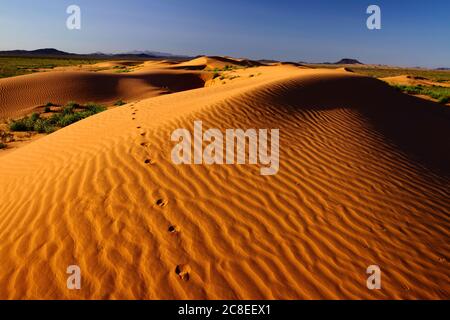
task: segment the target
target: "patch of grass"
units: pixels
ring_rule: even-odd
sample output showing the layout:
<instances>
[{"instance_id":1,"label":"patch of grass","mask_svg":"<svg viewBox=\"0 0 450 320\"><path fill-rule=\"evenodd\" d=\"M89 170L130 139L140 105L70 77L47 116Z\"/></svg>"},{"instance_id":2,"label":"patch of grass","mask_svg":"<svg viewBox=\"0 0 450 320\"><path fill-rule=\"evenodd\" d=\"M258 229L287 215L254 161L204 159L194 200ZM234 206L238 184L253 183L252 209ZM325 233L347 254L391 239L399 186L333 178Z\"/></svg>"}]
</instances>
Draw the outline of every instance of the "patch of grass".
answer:
<instances>
[{"instance_id":1,"label":"patch of grass","mask_svg":"<svg viewBox=\"0 0 450 320\"><path fill-rule=\"evenodd\" d=\"M119 100L115 102L114 105L115 106L122 106L126 104L127 103L122 100Z\"/></svg>"},{"instance_id":2,"label":"patch of grass","mask_svg":"<svg viewBox=\"0 0 450 320\"><path fill-rule=\"evenodd\" d=\"M34 131L40 133L50 133L88 117L106 110L105 106L93 103L89 103L83 106L80 105L75 102L69 102L64 106L60 112L54 114L48 118L41 118L38 113L33 113L31 116L12 121L9 125L9 129L12 131Z\"/></svg>"},{"instance_id":3,"label":"patch of grass","mask_svg":"<svg viewBox=\"0 0 450 320\"><path fill-rule=\"evenodd\" d=\"M415 68L406 68L394 67L382 66L360 65L352 65L351 68L354 72L364 75L377 78L392 77L392 76L409 75L415 77L421 77L429 79L433 81L442 82L450 81L450 71L444 70L438 70ZM342 67L342 65L328 64L305 64L308 66L316 68L331 68L333 69Z\"/></svg>"},{"instance_id":4,"label":"patch of grass","mask_svg":"<svg viewBox=\"0 0 450 320\"><path fill-rule=\"evenodd\" d=\"M448 95L447 97L443 97L438 100L438 103L445 104L449 103L450 101L450 99Z\"/></svg>"},{"instance_id":5,"label":"patch of grass","mask_svg":"<svg viewBox=\"0 0 450 320\"><path fill-rule=\"evenodd\" d=\"M450 96L450 88L437 86L424 86L420 85L416 86L398 85L394 85L392 86L403 92L410 94L415 94L415 95L419 94L428 96L434 99L438 100L438 102L444 104L449 102Z\"/></svg>"},{"instance_id":6,"label":"patch of grass","mask_svg":"<svg viewBox=\"0 0 450 320\"><path fill-rule=\"evenodd\" d=\"M131 69L128 69L125 67L121 68L119 68L114 72L117 73L128 73L132 71Z\"/></svg>"},{"instance_id":7,"label":"patch of grass","mask_svg":"<svg viewBox=\"0 0 450 320\"><path fill-rule=\"evenodd\" d=\"M37 72L41 69L52 69L56 67L65 66L75 66L85 64L92 64L100 62L102 60L90 59L66 58L48 58L26 57L0 57L0 78L4 78L33 73L33 72Z\"/></svg>"}]
</instances>

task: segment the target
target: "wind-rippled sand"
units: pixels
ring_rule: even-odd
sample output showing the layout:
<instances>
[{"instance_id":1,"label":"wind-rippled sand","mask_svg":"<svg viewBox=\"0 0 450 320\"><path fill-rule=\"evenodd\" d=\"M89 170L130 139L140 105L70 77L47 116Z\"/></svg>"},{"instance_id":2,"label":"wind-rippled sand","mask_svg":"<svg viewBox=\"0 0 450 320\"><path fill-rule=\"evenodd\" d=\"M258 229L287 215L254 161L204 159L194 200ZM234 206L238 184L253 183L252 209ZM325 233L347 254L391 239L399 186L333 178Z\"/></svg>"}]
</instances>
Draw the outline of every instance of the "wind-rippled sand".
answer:
<instances>
[{"instance_id":1,"label":"wind-rippled sand","mask_svg":"<svg viewBox=\"0 0 450 320\"><path fill-rule=\"evenodd\" d=\"M287 65L249 68L235 71L240 77L222 84L216 78L208 87L149 98L93 116L31 143L0 158L0 298L7 299L386 299L448 299L450 287L449 257L450 223L450 120L449 113L437 104L401 94L380 81L340 70L310 70ZM260 176L259 165L174 165L171 160L171 132L178 128L193 129L194 120L202 120L204 128L280 129L280 171L274 176ZM82 274L82 289L73 291L66 289L66 267L79 264ZM366 267L379 264L382 272L382 290L367 290ZM58 76L47 72L49 78Z\"/></svg>"}]
</instances>

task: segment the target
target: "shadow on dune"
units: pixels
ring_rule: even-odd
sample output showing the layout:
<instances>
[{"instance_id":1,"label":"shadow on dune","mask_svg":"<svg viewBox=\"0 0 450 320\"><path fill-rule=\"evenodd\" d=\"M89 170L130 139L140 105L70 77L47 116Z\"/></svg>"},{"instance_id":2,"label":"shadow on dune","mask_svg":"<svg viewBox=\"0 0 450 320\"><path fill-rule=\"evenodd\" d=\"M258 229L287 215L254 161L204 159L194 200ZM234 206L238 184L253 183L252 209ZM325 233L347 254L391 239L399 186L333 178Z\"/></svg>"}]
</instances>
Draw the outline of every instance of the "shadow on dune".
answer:
<instances>
[{"instance_id":1,"label":"shadow on dune","mask_svg":"<svg viewBox=\"0 0 450 320\"><path fill-rule=\"evenodd\" d=\"M288 110L295 111L305 108L319 110L341 108L353 108L363 115L375 129L389 141L414 160L430 170L441 176L450 177L450 109L440 104L404 94L377 79L357 76L348 75L344 76L329 77L325 79L316 78L307 84L302 83L294 84L292 90L288 90L279 101L282 105L287 103Z\"/></svg>"},{"instance_id":2,"label":"shadow on dune","mask_svg":"<svg viewBox=\"0 0 450 320\"><path fill-rule=\"evenodd\" d=\"M128 76L133 79L138 79L142 80L151 86L158 87L165 87L173 92L177 92L195 89L200 88L205 86L205 82L202 78L200 73L151 73L153 74L133 75Z\"/></svg>"},{"instance_id":3,"label":"shadow on dune","mask_svg":"<svg viewBox=\"0 0 450 320\"><path fill-rule=\"evenodd\" d=\"M162 92L172 93L204 87L205 82L204 77L200 72L176 71L155 71L151 72L123 73L112 74L108 73L80 72L46 72L4 79L0 79L0 118L5 118L9 116L18 116L30 113L33 109L50 102L58 104L63 104L71 100L83 103L88 102L111 103L119 99L128 100L141 99L157 95Z\"/></svg>"}]
</instances>

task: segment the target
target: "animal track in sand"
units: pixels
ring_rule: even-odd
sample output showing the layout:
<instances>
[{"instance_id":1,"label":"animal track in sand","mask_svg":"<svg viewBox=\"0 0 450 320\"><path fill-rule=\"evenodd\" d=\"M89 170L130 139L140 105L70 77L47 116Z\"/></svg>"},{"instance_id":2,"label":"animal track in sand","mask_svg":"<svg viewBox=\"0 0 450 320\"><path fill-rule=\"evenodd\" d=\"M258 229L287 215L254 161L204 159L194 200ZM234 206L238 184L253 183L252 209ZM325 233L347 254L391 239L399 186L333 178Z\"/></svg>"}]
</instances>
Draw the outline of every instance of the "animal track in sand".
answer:
<instances>
[{"instance_id":1,"label":"animal track in sand","mask_svg":"<svg viewBox=\"0 0 450 320\"><path fill-rule=\"evenodd\" d=\"M145 159L144 162L146 164L150 164L148 165L155 164L153 163L155 162L150 159Z\"/></svg>"},{"instance_id":2,"label":"animal track in sand","mask_svg":"<svg viewBox=\"0 0 450 320\"><path fill-rule=\"evenodd\" d=\"M177 265L175 269L176 274L180 277L179 278L185 281L188 281L190 277L189 273L190 269L191 268L187 265L186 265L180 264L182 265Z\"/></svg>"},{"instance_id":3,"label":"animal track in sand","mask_svg":"<svg viewBox=\"0 0 450 320\"><path fill-rule=\"evenodd\" d=\"M162 207L166 206L167 205L167 201L166 201L163 199L159 199L155 202L157 206Z\"/></svg>"}]
</instances>

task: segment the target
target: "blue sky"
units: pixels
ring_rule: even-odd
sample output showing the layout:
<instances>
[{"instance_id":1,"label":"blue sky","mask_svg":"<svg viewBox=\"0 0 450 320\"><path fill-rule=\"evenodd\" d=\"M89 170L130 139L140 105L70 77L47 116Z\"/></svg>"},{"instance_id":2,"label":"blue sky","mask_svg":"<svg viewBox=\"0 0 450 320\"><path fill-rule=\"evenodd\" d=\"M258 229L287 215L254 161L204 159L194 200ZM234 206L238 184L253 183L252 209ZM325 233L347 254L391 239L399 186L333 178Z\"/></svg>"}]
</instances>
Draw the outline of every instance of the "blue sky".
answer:
<instances>
[{"instance_id":1,"label":"blue sky","mask_svg":"<svg viewBox=\"0 0 450 320\"><path fill-rule=\"evenodd\" d=\"M387 1L341 0L289 0L229 0L225 1L207 0L137 0L116 1L106 0L2 0L0 6L0 50L21 49L33 49L51 47L76 53L105 52L121 52L135 50L150 50L192 55L201 54L314 62L333 61L346 57L359 59L363 62L407 66L450 67L450 0L444 0L394 0ZM366 29L366 8L371 4L380 5L382 14L382 29L373 31ZM67 18L66 7L72 4L80 5L82 12L82 30L68 30L65 23Z\"/></svg>"}]
</instances>

